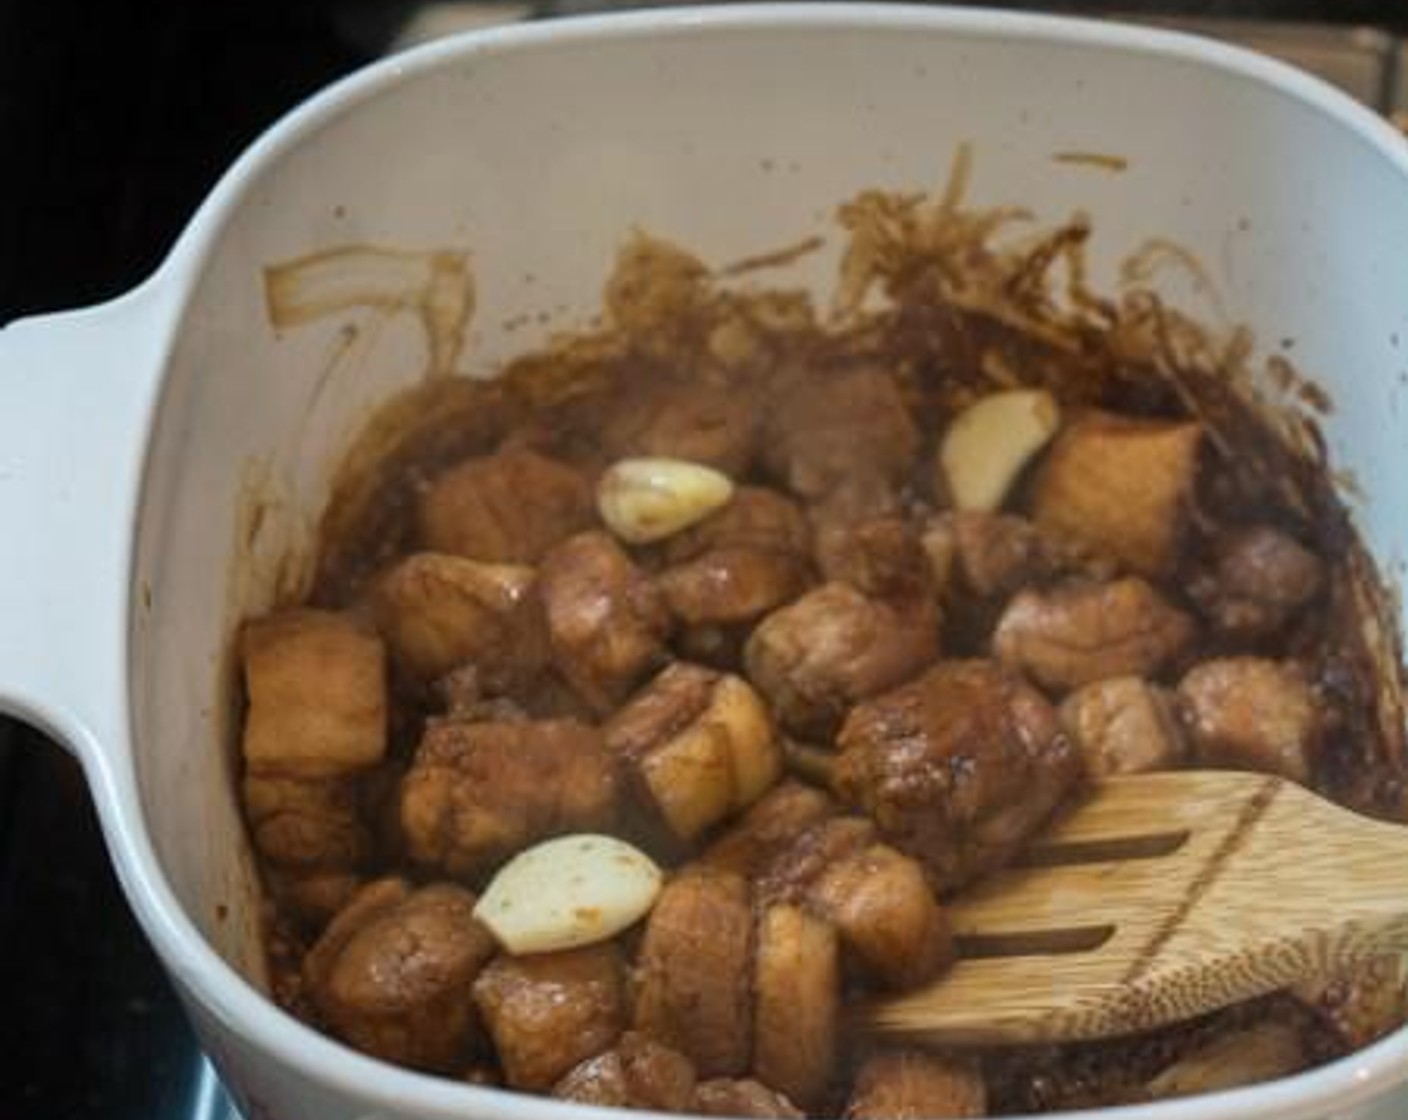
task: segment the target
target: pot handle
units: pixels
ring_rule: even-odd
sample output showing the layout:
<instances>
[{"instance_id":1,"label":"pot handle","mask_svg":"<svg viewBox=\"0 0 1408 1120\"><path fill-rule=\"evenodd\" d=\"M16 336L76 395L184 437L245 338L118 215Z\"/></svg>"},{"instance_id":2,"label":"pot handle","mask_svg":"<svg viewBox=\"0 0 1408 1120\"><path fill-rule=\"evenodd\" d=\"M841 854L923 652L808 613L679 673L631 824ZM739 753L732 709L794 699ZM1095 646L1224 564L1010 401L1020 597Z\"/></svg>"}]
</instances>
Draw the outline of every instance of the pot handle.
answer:
<instances>
[{"instance_id":1,"label":"pot handle","mask_svg":"<svg viewBox=\"0 0 1408 1120\"><path fill-rule=\"evenodd\" d=\"M91 774L126 737L125 656L135 508L147 428L159 377L164 333L149 284L114 301L87 309L19 320L0 329L0 710L39 728L73 751Z\"/></svg>"}]
</instances>

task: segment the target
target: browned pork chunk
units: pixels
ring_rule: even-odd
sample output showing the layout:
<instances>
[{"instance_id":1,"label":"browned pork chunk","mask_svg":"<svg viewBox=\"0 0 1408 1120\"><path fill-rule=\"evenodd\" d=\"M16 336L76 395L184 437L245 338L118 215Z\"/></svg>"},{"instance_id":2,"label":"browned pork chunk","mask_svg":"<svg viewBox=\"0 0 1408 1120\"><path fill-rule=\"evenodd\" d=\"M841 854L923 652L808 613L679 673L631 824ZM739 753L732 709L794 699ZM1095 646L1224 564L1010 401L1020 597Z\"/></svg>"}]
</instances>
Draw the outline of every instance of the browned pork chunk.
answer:
<instances>
[{"instance_id":1,"label":"browned pork chunk","mask_svg":"<svg viewBox=\"0 0 1408 1120\"><path fill-rule=\"evenodd\" d=\"M1044 687L1062 692L1110 677L1128 675L1153 677L1166 670L1185 654L1195 637L1195 627L1189 616L1167 602L1154 588L1141 579L1131 577L1108 583L1075 584L1043 592L1025 591L1018 594L1003 612L992 640L993 651L1001 661L1027 674Z\"/></svg>"},{"instance_id":2,"label":"browned pork chunk","mask_svg":"<svg viewBox=\"0 0 1408 1120\"><path fill-rule=\"evenodd\" d=\"M753 927L749 885L738 875L690 869L677 875L666 885L650 915L638 955L634 992L633 1027L690 1058L701 1077L735 1076L747 1070L752 1052L752 1010L751 1003Z\"/></svg>"},{"instance_id":3,"label":"browned pork chunk","mask_svg":"<svg viewBox=\"0 0 1408 1120\"><path fill-rule=\"evenodd\" d=\"M1041 535L1030 521L1017 515L972 511L954 511L933 516L924 526L921 539L935 582L946 601L971 596L983 600L1001 598L1047 574Z\"/></svg>"},{"instance_id":4,"label":"browned pork chunk","mask_svg":"<svg viewBox=\"0 0 1408 1120\"><path fill-rule=\"evenodd\" d=\"M694 1097L696 1081L693 1066L685 1056L637 1032L627 1030L612 1049L578 1064L553 1089L553 1096L581 1103L601 1106L683 1112L689 1109Z\"/></svg>"},{"instance_id":5,"label":"browned pork chunk","mask_svg":"<svg viewBox=\"0 0 1408 1120\"><path fill-rule=\"evenodd\" d=\"M832 798L821 790L789 778L775 786L704 851L699 862L717 870L733 872L750 879L755 878L812 826L835 814L838 808Z\"/></svg>"},{"instance_id":6,"label":"browned pork chunk","mask_svg":"<svg viewBox=\"0 0 1408 1120\"><path fill-rule=\"evenodd\" d=\"M508 1087L533 1091L546 1091L580 1062L599 1053L616 1041L625 1026L625 973L620 951L613 941L581 948L517 957L498 955L472 985L474 1000L493 1041Z\"/></svg>"},{"instance_id":7,"label":"browned pork chunk","mask_svg":"<svg viewBox=\"0 0 1408 1120\"><path fill-rule=\"evenodd\" d=\"M948 923L919 862L878 841L874 825L865 818L849 816L826 819L809 828L771 861L758 883L761 897L801 902L830 920L837 929L848 967L872 984L898 989L907 989L935 977L952 960L952 944Z\"/></svg>"},{"instance_id":8,"label":"browned pork chunk","mask_svg":"<svg viewBox=\"0 0 1408 1120\"><path fill-rule=\"evenodd\" d=\"M946 661L910 683L856 706L841 729L834 787L841 799L870 816L890 843L921 861L935 890L951 890L1010 859L1072 787L1080 773L1080 756L1060 728L1056 714L1044 697L1012 671L987 661Z\"/></svg>"},{"instance_id":9,"label":"browned pork chunk","mask_svg":"<svg viewBox=\"0 0 1408 1120\"><path fill-rule=\"evenodd\" d=\"M836 865L877 841L875 824L867 818L853 815L838 815L833 811L800 833L760 870L756 883L759 896L765 901L798 901L806 899L819 879Z\"/></svg>"},{"instance_id":10,"label":"browned pork chunk","mask_svg":"<svg viewBox=\"0 0 1408 1120\"><path fill-rule=\"evenodd\" d=\"M747 623L800 594L806 585L806 568L799 558L791 554L727 546L707 551L698 557L667 569L659 577L660 588L672 612L689 627L728 626Z\"/></svg>"},{"instance_id":11,"label":"browned pork chunk","mask_svg":"<svg viewBox=\"0 0 1408 1120\"><path fill-rule=\"evenodd\" d=\"M938 1118L971 1118L987 1116L987 1093L981 1070L974 1061L911 1050L878 1053L867 1060L856 1075L853 1090L845 1111L846 1120L934 1120Z\"/></svg>"},{"instance_id":12,"label":"browned pork chunk","mask_svg":"<svg viewBox=\"0 0 1408 1120\"><path fill-rule=\"evenodd\" d=\"M1053 443L1035 483L1034 512L1036 523L1110 555L1135 572L1155 579L1168 574L1177 562L1183 543L1196 484L1202 432L1200 423L1143 420L1102 412L1090 412L1070 422Z\"/></svg>"},{"instance_id":13,"label":"browned pork chunk","mask_svg":"<svg viewBox=\"0 0 1408 1120\"><path fill-rule=\"evenodd\" d=\"M747 472L754 455L759 417L751 396L726 383L695 380L686 383L651 379L622 397L619 406L609 414L600 433L601 444L611 459L630 457L669 457L705 464L737 479Z\"/></svg>"},{"instance_id":14,"label":"browned pork chunk","mask_svg":"<svg viewBox=\"0 0 1408 1120\"><path fill-rule=\"evenodd\" d=\"M1108 572L1109 567L1075 544L1021 516L968 510L943 513L928 520L921 539L939 583L954 596L973 596L983 600L1003 600L1024 587L1044 584L1063 574Z\"/></svg>"},{"instance_id":15,"label":"browned pork chunk","mask_svg":"<svg viewBox=\"0 0 1408 1120\"><path fill-rule=\"evenodd\" d=\"M615 820L615 786L612 765L597 730L571 719L558 720L434 721L429 724L400 788L400 821L410 859L458 878L478 876L532 842L565 832L604 830Z\"/></svg>"},{"instance_id":16,"label":"browned pork chunk","mask_svg":"<svg viewBox=\"0 0 1408 1120\"><path fill-rule=\"evenodd\" d=\"M357 867L370 852L371 839L360 815L358 784L354 780L329 778L307 780L249 775L244 778L243 787L245 808L253 842L260 853L283 869L304 872L347 870Z\"/></svg>"},{"instance_id":17,"label":"browned pork chunk","mask_svg":"<svg viewBox=\"0 0 1408 1120\"><path fill-rule=\"evenodd\" d=\"M699 1114L751 1120L801 1120L806 1115L783 1095L756 1080L750 1079L715 1079L698 1084L691 1109Z\"/></svg>"},{"instance_id":18,"label":"browned pork chunk","mask_svg":"<svg viewBox=\"0 0 1408 1120\"><path fill-rule=\"evenodd\" d=\"M751 804L778 780L782 771L782 756L765 706L750 685L740 677L677 661L662 672L610 720L605 729L607 747L623 768L636 804L675 841L689 844L714 825Z\"/></svg>"},{"instance_id":19,"label":"browned pork chunk","mask_svg":"<svg viewBox=\"0 0 1408 1120\"><path fill-rule=\"evenodd\" d=\"M756 628L745 646L745 665L750 679L768 699L776 716L787 729L802 737L824 740L831 736L852 704L912 677L938 656L937 618L932 612L910 609L868 597L846 583L826 583L767 616Z\"/></svg>"},{"instance_id":20,"label":"browned pork chunk","mask_svg":"<svg viewBox=\"0 0 1408 1120\"><path fill-rule=\"evenodd\" d=\"M246 625L241 639L248 706L243 739L244 760L249 774L295 778L324 778L340 776L371 767L381 760L386 749L387 695L384 648L380 640L348 615L311 608L279 612Z\"/></svg>"},{"instance_id":21,"label":"browned pork chunk","mask_svg":"<svg viewBox=\"0 0 1408 1120\"><path fill-rule=\"evenodd\" d=\"M492 936L473 918L474 894L447 883L414 889L401 879L382 879L364 887L331 923L303 962L307 990L331 1031L353 1047L386 1060L437 1072L452 1073L467 1064L478 1034L471 996L472 982L495 951Z\"/></svg>"},{"instance_id":22,"label":"browned pork chunk","mask_svg":"<svg viewBox=\"0 0 1408 1120\"><path fill-rule=\"evenodd\" d=\"M773 490L742 485L722 510L666 542L663 553L667 567L660 575L660 586L672 611L688 626L727 626L747 623L800 594L810 578L810 532L804 517L794 504Z\"/></svg>"},{"instance_id":23,"label":"browned pork chunk","mask_svg":"<svg viewBox=\"0 0 1408 1120\"><path fill-rule=\"evenodd\" d=\"M1277 774L1307 784L1323 730L1322 712L1304 671L1295 663L1248 657L1209 660L1192 668L1178 686L1199 761L1205 764L1254 770Z\"/></svg>"},{"instance_id":24,"label":"browned pork chunk","mask_svg":"<svg viewBox=\"0 0 1408 1120\"><path fill-rule=\"evenodd\" d=\"M1319 558L1288 535L1268 526L1252 526L1229 531L1217 539L1212 561L1194 575L1187 592L1215 631L1235 641L1253 642L1275 637L1319 592L1324 582L1324 567Z\"/></svg>"},{"instance_id":25,"label":"browned pork chunk","mask_svg":"<svg viewBox=\"0 0 1408 1120\"><path fill-rule=\"evenodd\" d=\"M271 863L264 867L262 877L266 891L280 917L289 919L293 927L313 931L323 929L331 919L348 904L364 884L364 876L357 870L310 871L299 869L285 869Z\"/></svg>"},{"instance_id":26,"label":"browned pork chunk","mask_svg":"<svg viewBox=\"0 0 1408 1120\"><path fill-rule=\"evenodd\" d=\"M1187 758L1187 743L1174 707L1173 697L1168 691L1134 676L1110 678L1087 685L1068 696L1059 709L1062 724L1081 752L1087 774L1097 780L1109 776L1169 769L1182 764Z\"/></svg>"},{"instance_id":27,"label":"browned pork chunk","mask_svg":"<svg viewBox=\"0 0 1408 1120\"><path fill-rule=\"evenodd\" d=\"M916 530L903 518L893 516L870 517L856 523L837 523L820 516L816 534L818 563L824 578L829 581L847 583L868 596L896 603L913 603L930 610L937 597L930 562Z\"/></svg>"},{"instance_id":28,"label":"browned pork chunk","mask_svg":"<svg viewBox=\"0 0 1408 1120\"><path fill-rule=\"evenodd\" d=\"M529 593L534 577L533 569L518 565L488 564L455 556L421 552L407 556L378 581L373 597L373 611L378 627L398 664L413 677L428 682L464 665L474 666L481 686L492 692L502 692L532 676L546 660L546 644L540 622L529 608Z\"/></svg>"},{"instance_id":29,"label":"browned pork chunk","mask_svg":"<svg viewBox=\"0 0 1408 1120\"><path fill-rule=\"evenodd\" d=\"M420 496L417 512L420 540L429 550L496 564L536 564L556 542L591 525L594 519L592 488L588 480L573 467L525 448L512 448L465 461L432 481Z\"/></svg>"},{"instance_id":30,"label":"browned pork chunk","mask_svg":"<svg viewBox=\"0 0 1408 1120\"><path fill-rule=\"evenodd\" d=\"M811 531L805 516L793 501L775 489L759 486L739 485L735 489L732 499L712 515L662 542L662 554L667 564L678 564L716 549L733 548L780 554L805 560L812 550Z\"/></svg>"},{"instance_id":31,"label":"browned pork chunk","mask_svg":"<svg viewBox=\"0 0 1408 1120\"><path fill-rule=\"evenodd\" d=\"M835 1059L840 997L840 975L836 931L830 923L793 904L768 905L759 916L756 937L754 980L754 1041L753 1070L758 1078L804 1107L816 1108L826 1091Z\"/></svg>"},{"instance_id":32,"label":"browned pork chunk","mask_svg":"<svg viewBox=\"0 0 1408 1120\"><path fill-rule=\"evenodd\" d=\"M673 622L656 583L638 569L618 544L605 532L593 531L576 535L553 549L541 564L537 588L545 612L554 665L577 693L600 715L615 709L640 679L666 659L665 641Z\"/></svg>"},{"instance_id":33,"label":"browned pork chunk","mask_svg":"<svg viewBox=\"0 0 1408 1120\"><path fill-rule=\"evenodd\" d=\"M766 467L793 492L810 501L829 498L841 491L865 492L872 512L885 512L913 471L920 444L920 436L893 375L874 367L795 377L772 404L764 437L763 456Z\"/></svg>"},{"instance_id":34,"label":"browned pork chunk","mask_svg":"<svg viewBox=\"0 0 1408 1120\"><path fill-rule=\"evenodd\" d=\"M835 924L848 958L864 979L881 986L904 991L934 978L952 962L953 948L948 922L918 862L884 843L870 843L829 865L816 880L807 895L811 905Z\"/></svg>"},{"instance_id":35,"label":"browned pork chunk","mask_svg":"<svg viewBox=\"0 0 1408 1120\"><path fill-rule=\"evenodd\" d=\"M384 757L387 739L387 693L385 655L380 640L349 615L319 610L302 609L281 612L248 624L241 637L248 711L244 728L242 794L253 845L266 861L270 893L290 916L317 928L342 906L359 884L359 872L371 850L371 838L361 815L360 794L367 775Z\"/></svg>"}]
</instances>

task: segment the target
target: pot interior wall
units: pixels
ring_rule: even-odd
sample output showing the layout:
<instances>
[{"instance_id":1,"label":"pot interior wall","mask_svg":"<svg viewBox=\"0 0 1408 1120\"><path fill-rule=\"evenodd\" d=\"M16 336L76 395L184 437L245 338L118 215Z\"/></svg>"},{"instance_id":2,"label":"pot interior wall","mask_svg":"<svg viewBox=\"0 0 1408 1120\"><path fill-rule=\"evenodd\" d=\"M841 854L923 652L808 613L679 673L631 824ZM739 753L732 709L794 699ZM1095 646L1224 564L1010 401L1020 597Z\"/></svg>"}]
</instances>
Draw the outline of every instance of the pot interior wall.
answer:
<instances>
[{"instance_id":1,"label":"pot interior wall","mask_svg":"<svg viewBox=\"0 0 1408 1120\"><path fill-rule=\"evenodd\" d=\"M1325 428L1336 461L1359 479L1368 541L1396 572L1408 551L1402 452L1408 444L1408 183L1396 165L1331 116L1250 79L1161 52L1124 52L1038 33L1022 41L957 20L949 34L921 34L908 25L712 27L600 38L559 27L557 43L443 50L434 69L412 63L376 98L353 98L254 169L210 242L172 356L150 458L134 593L132 689L139 775L154 845L179 896L214 944L248 975L257 975L252 884L234 793L234 666L227 652L239 618L268 607L285 557L306 556L337 455L379 399L423 376L428 354L415 316L360 309L275 333L266 316L262 269L295 256L351 244L469 251L478 302L461 371L487 376L502 358L595 311L614 249L634 226L678 240L718 264L823 232L835 249L834 206L867 186L928 189L942 182L956 145L971 141L976 160L970 199L984 205L1021 204L1049 222L1083 209L1095 222L1096 287L1113 284L1116 262L1148 237L1166 237L1195 252L1215 284L1228 319L1248 321L1268 347L1293 338L1296 363L1328 388L1336 404ZM835 254L821 253L779 279L829 290ZM1063 151L1120 155L1127 170L1052 159ZM1187 306L1205 319L1217 314L1204 297Z\"/></svg>"}]
</instances>

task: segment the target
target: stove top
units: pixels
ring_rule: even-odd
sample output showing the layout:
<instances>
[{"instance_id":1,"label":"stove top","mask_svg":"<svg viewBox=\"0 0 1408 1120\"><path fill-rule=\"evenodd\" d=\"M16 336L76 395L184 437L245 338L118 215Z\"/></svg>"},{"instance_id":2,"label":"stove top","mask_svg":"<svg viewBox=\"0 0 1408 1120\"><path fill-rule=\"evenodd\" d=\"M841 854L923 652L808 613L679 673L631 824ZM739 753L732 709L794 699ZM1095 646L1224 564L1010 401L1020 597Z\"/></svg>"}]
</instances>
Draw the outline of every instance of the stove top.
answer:
<instances>
[{"instance_id":1,"label":"stove top","mask_svg":"<svg viewBox=\"0 0 1408 1120\"><path fill-rule=\"evenodd\" d=\"M9 155L0 193L0 322L27 313L77 306L124 291L152 269L219 173L264 126L315 88L381 53L471 26L621 7L587 0L419 5L378 0L149 0L145 3L72 7L0 0L0 145ZM0 987L7 1011L0 1019L0 1120L239 1120L186 1026L171 989L133 921L111 872L81 775L69 756L31 731L0 721ZM1313 70L1378 110L1408 112L1408 17L1398 0L1309 0L1179 3L1127 0L1111 3L1009 3L1004 6L1118 13L1227 38Z\"/></svg>"},{"instance_id":2,"label":"stove top","mask_svg":"<svg viewBox=\"0 0 1408 1120\"><path fill-rule=\"evenodd\" d=\"M8 1120L127 1120L238 1120L194 1040L157 961L141 938L111 871L81 772L65 753L26 730L9 724L0 729L0 989L4 994L0 1116Z\"/></svg>"}]
</instances>

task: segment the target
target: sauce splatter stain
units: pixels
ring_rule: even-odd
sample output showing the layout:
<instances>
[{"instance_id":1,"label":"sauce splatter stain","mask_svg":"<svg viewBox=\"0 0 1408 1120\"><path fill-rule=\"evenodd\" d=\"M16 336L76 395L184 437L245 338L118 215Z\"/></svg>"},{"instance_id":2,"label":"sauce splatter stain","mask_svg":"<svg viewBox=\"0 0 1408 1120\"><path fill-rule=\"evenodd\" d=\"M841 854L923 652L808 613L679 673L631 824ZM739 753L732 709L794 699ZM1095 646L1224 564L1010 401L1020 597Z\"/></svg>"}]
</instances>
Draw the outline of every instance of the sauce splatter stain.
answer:
<instances>
[{"instance_id":1,"label":"sauce splatter stain","mask_svg":"<svg viewBox=\"0 0 1408 1120\"><path fill-rule=\"evenodd\" d=\"M1052 161L1061 164L1090 167L1112 173L1122 173L1129 169L1129 161L1126 157L1112 154L1089 151L1063 151L1052 154Z\"/></svg>"}]
</instances>

